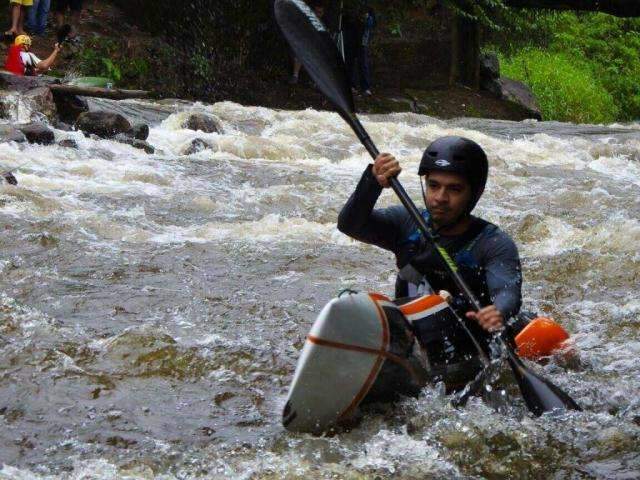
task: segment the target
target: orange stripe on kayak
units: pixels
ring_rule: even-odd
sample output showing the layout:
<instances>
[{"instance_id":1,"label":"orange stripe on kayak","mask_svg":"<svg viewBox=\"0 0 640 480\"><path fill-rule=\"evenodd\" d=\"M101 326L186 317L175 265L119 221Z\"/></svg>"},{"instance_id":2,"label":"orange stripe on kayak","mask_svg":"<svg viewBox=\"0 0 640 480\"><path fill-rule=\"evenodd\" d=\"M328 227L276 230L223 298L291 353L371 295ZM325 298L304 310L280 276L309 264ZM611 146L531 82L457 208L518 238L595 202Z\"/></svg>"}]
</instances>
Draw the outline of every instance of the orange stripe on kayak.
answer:
<instances>
[{"instance_id":1,"label":"orange stripe on kayak","mask_svg":"<svg viewBox=\"0 0 640 480\"><path fill-rule=\"evenodd\" d=\"M344 350L371 354L380 357L388 359L397 363L404 367L414 378L418 378L413 368L407 360L400 357L385 350L378 350L374 348L366 347L327 340L310 335L308 335L306 340L316 345L329 347ZM359 393L353 400L357 400L356 405L360 402ZM377 370L376 366L373 367L373 374ZM364 385L366 388L370 375ZM367 388L364 395L368 392L368 388ZM350 405L345 412L352 406Z\"/></svg>"},{"instance_id":2,"label":"orange stripe on kayak","mask_svg":"<svg viewBox=\"0 0 640 480\"><path fill-rule=\"evenodd\" d=\"M382 300L387 301L391 301L391 299L385 295L373 292L368 294L370 298L371 298L375 301Z\"/></svg>"},{"instance_id":3,"label":"orange stripe on kayak","mask_svg":"<svg viewBox=\"0 0 640 480\"><path fill-rule=\"evenodd\" d=\"M385 297L375 293L369 295L375 305L382 330L382 341L377 353L377 358L364 384L358 393L354 397L348 407L340 414L338 418L346 417L353 413L359 404L369 391L373 384L381 367L387 352L390 337L386 315L376 299L376 297Z\"/></svg>"},{"instance_id":4,"label":"orange stripe on kayak","mask_svg":"<svg viewBox=\"0 0 640 480\"><path fill-rule=\"evenodd\" d=\"M411 302L403 305L399 307L401 311L404 315L412 315L427 310L445 302L443 298L438 295L428 295L430 296L425 296Z\"/></svg>"}]
</instances>

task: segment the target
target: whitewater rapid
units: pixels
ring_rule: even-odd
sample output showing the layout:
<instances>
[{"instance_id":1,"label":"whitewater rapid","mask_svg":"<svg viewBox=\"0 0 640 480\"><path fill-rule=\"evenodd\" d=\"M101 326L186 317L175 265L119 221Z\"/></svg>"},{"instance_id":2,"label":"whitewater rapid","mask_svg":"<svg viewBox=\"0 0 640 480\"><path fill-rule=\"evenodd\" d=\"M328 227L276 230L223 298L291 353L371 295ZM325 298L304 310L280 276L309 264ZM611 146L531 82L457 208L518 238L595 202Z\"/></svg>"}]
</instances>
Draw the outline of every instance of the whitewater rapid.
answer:
<instances>
[{"instance_id":1,"label":"whitewater rapid","mask_svg":"<svg viewBox=\"0 0 640 480\"><path fill-rule=\"evenodd\" d=\"M336 230L336 217L370 159L337 114L316 111L280 111L225 102L214 104L123 102L99 101L93 108L118 109L135 120L151 122L149 142L157 151L151 155L127 145L56 130L56 140L74 139L79 148L0 143L0 167L15 168L19 186L0 186L0 479L70 479L322 478L640 478L640 297L640 124L597 126L464 119L444 121L410 113L364 116L363 123L380 149L396 154L405 170L399 178L416 202L421 197L416 171L424 147L438 136L456 134L476 140L488 152L491 178L475 213L503 227L518 243L523 262L525 308L552 316L571 331L580 357L575 361L554 360L538 368L580 402L585 412L534 419L527 414L511 382L514 409L498 415L478 399L456 411L437 387L427 388L419 399L406 399L394 408L373 412L354 430L328 438L289 434L280 425L281 408L305 335L323 305L344 288L392 293L396 270L390 253L352 241ZM192 112L205 112L219 118L224 131L210 135L181 128ZM211 147L190 155L183 154L197 138ZM397 204L391 192L385 192L377 205Z\"/></svg>"}]
</instances>

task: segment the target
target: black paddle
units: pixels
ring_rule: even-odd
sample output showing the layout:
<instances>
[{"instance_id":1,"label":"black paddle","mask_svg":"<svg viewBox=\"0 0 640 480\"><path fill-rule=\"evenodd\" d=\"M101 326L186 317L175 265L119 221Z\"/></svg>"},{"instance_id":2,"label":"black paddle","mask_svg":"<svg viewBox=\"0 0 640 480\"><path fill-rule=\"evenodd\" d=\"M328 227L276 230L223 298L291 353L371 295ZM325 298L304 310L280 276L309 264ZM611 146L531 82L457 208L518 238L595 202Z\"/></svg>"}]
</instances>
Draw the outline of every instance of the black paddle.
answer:
<instances>
[{"instance_id":1,"label":"black paddle","mask_svg":"<svg viewBox=\"0 0 640 480\"><path fill-rule=\"evenodd\" d=\"M320 90L332 103L340 115L351 127L363 145L374 159L378 156L379 152L357 117L345 66L331 37L322 23L303 0L275 0L275 19L296 56ZM527 368L508 343L498 334L497 341L507 353L508 362L512 369L528 408L536 415L556 409L581 410L576 402L556 386ZM390 182L392 188L412 217L424 236L440 254L441 259L446 266L448 272L460 290L477 311L481 306L475 296L458 273L456 265L451 260L445 250L437 244L433 233L415 205L397 179L393 178ZM485 364L489 363L477 341L469 332Z\"/></svg>"}]
</instances>

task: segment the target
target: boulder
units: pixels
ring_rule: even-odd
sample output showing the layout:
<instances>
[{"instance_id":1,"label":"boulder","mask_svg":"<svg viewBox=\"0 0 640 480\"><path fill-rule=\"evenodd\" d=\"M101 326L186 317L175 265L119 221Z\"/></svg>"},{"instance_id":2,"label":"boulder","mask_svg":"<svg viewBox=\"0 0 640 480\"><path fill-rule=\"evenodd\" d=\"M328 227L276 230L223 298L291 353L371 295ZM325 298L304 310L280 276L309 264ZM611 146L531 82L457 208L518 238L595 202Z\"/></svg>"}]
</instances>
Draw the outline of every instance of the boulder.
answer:
<instances>
[{"instance_id":1,"label":"boulder","mask_svg":"<svg viewBox=\"0 0 640 480\"><path fill-rule=\"evenodd\" d=\"M102 138L113 138L120 134L131 135L133 130L131 124L125 117L120 114L102 111L96 111L94 112L87 112L80 114L76 122L76 128L80 130L86 135L94 134Z\"/></svg>"},{"instance_id":2,"label":"boulder","mask_svg":"<svg viewBox=\"0 0 640 480\"><path fill-rule=\"evenodd\" d=\"M21 131L10 125L0 125L0 143L9 142L13 142L22 143L26 141L26 137Z\"/></svg>"},{"instance_id":3,"label":"boulder","mask_svg":"<svg viewBox=\"0 0 640 480\"><path fill-rule=\"evenodd\" d=\"M188 129L196 131L201 131L205 133L222 133L222 126L220 120L213 116L205 113L192 113L187 120L183 123L182 127Z\"/></svg>"},{"instance_id":4,"label":"boulder","mask_svg":"<svg viewBox=\"0 0 640 480\"><path fill-rule=\"evenodd\" d=\"M13 115L13 111L15 107L16 101L15 97L14 97L7 92L0 92L0 118L5 119L12 119Z\"/></svg>"},{"instance_id":5,"label":"boulder","mask_svg":"<svg viewBox=\"0 0 640 480\"><path fill-rule=\"evenodd\" d=\"M536 98L530 88L524 83L503 77L489 81L484 89L494 94L499 98L509 102L521 109L528 118L533 118L538 120L542 120L542 114Z\"/></svg>"},{"instance_id":6,"label":"boulder","mask_svg":"<svg viewBox=\"0 0 640 480\"><path fill-rule=\"evenodd\" d=\"M37 112L45 116L49 121L53 122L57 117L57 108L51 90L47 87L39 87L26 91L23 95L24 100L33 112Z\"/></svg>"},{"instance_id":7,"label":"boulder","mask_svg":"<svg viewBox=\"0 0 640 480\"><path fill-rule=\"evenodd\" d=\"M64 139L59 142L58 141L58 145L65 148L69 148L78 149L78 145L76 141L73 139Z\"/></svg>"},{"instance_id":8,"label":"boulder","mask_svg":"<svg viewBox=\"0 0 640 480\"><path fill-rule=\"evenodd\" d=\"M481 82L488 81L500 78L500 69L499 60L496 54L491 52L487 52L480 55L480 78Z\"/></svg>"},{"instance_id":9,"label":"boulder","mask_svg":"<svg viewBox=\"0 0 640 480\"><path fill-rule=\"evenodd\" d=\"M62 121L58 120L54 122L53 123L53 127L59 130L65 131L69 132L73 130L72 126Z\"/></svg>"},{"instance_id":10,"label":"boulder","mask_svg":"<svg viewBox=\"0 0 640 480\"><path fill-rule=\"evenodd\" d=\"M0 72L0 89L23 92L40 87L45 87L52 84L56 84L60 83L60 80L56 78L42 75L40 76L20 76L7 72Z\"/></svg>"},{"instance_id":11,"label":"boulder","mask_svg":"<svg viewBox=\"0 0 640 480\"><path fill-rule=\"evenodd\" d=\"M65 95L57 93L53 95L53 97L58 113L59 118L64 122L74 124L82 113L88 112L89 108L87 100L82 97L74 95Z\"/></svg>"},{"instance_id":12,"label":"boulder","mask_svg":"<svg viewBox=\"0 0 640 480\"><path fill-rule=\"evenodd\" d=\"M30 124L19 126L19 130L24 134L28 142L36 144L49 145L53 144L55 140L54 132L45 124L41 122L35 122Z\"/></svg>"},{"instance_id":13,"label":"boulder","mask_svg":"<svg viewBox=\"0 0 640 480\"><path fill-rule=\"evenodd\" d=\"M203 139L197 138L192 141L188 147L183 150L182 155L192 155L198 153L207 149L211 149L213 147Z\"/></svg>"},{"instance_id":14,"label":"boulder","mask_svg":"<svg viewBox=\"0 0 640 480\"><path fill-rule=\"evenodd\" d=\"M135 139L144 141L148 139L150 131L149 126L146 124L138 123L140 124L135 124L133 127L132 135Z\"/></svg>"},{"instance_id":15,"label":"boulder","mask_svg":"<svg viewBox=\"0 0 640 480\"><path fill-rule=\"evenodd\" d=\"M134 138L129 135L123 134L117 134L113 139L119 142L130 145L134 147L145 151L146 153L151 154L155 153L155 148L146 141Z\"/></svg>"}]
</instances>

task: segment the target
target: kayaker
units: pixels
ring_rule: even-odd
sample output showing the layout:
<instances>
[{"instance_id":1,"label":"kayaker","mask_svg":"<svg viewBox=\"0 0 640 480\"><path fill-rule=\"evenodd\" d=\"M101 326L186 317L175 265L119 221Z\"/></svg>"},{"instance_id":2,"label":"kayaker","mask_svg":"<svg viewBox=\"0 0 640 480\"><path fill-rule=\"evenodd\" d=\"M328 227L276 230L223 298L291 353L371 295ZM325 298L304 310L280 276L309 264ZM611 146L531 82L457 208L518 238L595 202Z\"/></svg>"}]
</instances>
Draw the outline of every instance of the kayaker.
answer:
<instances>
[{"instance_id":1,"label":"kayaker","mask_svg":"<svg viewBox=\"0 0 640 480\"><path fill-rule=\"evenodd\" d=\"M61 48L58 43L55 44L53 52L44 60L39 59L35 54L31 52L32 40L28 35L19 35L15 40L13 45L9 49L5 65L6 70L17 75L35 76L47 72L54 63Z\"/></svg>"},{"instance_id":2,"label":"kayaker","mask_svg":"<svg viewBox=\"0 0 640 480\"><path fill-rule=\"evenodd\" d=\"M484 191L488 173L487 155L477 143L463 137L449 136L435 140L425 151L418 170L421 180L426 209L421 213L438 235L438 241L455 261L461 275L484 307L476 313L463 297L443 266L439 256L421 234L406 209L402 205L381 209L373 209L383 189L389 187L389 179L401 174L401 167L393 155L382 153L366 168L358 185L339 215L338 229L355 239L378 246L394 253L399 271L396 282L396 298L415 297L444 290L452 293L454 297L452 305L459 314L466 316L470 329L484 339L490 338L489 332L499 331L510 318L517 332L524 325L516 326L515 317L521 307L521 265L516 245L510 237L497 226L471 214Z\"/></svg>"}]
</instances>

